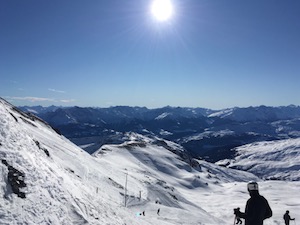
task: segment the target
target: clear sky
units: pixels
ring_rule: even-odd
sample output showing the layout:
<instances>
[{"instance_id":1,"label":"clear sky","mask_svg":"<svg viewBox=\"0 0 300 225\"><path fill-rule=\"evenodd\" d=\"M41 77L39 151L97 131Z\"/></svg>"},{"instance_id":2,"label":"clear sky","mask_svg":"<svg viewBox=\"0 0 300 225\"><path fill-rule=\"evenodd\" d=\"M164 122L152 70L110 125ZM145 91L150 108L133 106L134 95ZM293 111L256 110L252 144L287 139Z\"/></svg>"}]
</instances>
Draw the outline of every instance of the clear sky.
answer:
<instances>
[{"instance_id":1,"label":"clear sky","mask_svg":"<svg viewBox=\"0 0 300 225\"><path fill-rule=\"evenodd\" d=\"M300 106L300 0L172 0L173 12L171 18L165 21L159 21L152 16L150 7L153 0L0 0L0 96L16 105L51 105L107 107L118 105L143 106L154 108L166 106L199 107L218 109L237 106L242 107L262 105L275 106L294 104Z\"/></svg>"}]
</instances>

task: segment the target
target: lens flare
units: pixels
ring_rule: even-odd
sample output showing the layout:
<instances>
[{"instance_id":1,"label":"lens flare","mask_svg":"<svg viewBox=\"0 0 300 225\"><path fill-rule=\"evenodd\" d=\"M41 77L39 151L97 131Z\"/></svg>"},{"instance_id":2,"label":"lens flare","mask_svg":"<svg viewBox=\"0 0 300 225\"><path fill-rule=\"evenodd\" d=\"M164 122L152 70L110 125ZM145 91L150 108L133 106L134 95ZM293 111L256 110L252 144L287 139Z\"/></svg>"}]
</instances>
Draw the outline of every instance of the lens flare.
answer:
<instances>
[{"instance_id":1,"label":"lens flare","mask_svg":"<svg viewBox=\"0 0 300 225\"><path fill-rule=\"evenodd\" d=\"M151 8L151 12L155 19L159 21L166 21L170 19L172 17L173 13L173 6L170 0L154 0L152 3Z\"/></svg>"}]
</instances>

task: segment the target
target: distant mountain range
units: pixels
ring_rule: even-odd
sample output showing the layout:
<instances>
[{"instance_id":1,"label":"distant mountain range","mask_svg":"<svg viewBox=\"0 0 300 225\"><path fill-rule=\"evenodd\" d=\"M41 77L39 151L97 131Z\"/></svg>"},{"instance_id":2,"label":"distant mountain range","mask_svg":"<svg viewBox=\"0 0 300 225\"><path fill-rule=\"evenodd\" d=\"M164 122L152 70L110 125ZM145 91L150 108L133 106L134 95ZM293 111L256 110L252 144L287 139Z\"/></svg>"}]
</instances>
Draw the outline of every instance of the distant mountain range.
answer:
<instances>
[{"instance_id":1,"label":"distant mountain range","mask_svg":"<svg viewBox=\"0 0 300 225\"><path fill-rule=\"evenodd\" d=\"M203 158L209 161L214 162L227 158L233 158L236 152L231 150L239 146L259 141L266 141L277 140L300 137L300 107L292 105L282 107L271 107L265 106L242 108L232 108L221 110L215 110L199 108L166 107L155 109L149 109L145 107L136 107L120 106L105 108L59 107L55 106L45 107L38 106L32 107L25 106L19 108L25 112L34 114L44 120L57 130L76 144L86 150L87 152L92 153L99 149L103 144L122 144L126 138L125 132L134 132L145 135L154 135L161 138L175 142L183 146L194 157Z\"/></svg>"}]
</instances>

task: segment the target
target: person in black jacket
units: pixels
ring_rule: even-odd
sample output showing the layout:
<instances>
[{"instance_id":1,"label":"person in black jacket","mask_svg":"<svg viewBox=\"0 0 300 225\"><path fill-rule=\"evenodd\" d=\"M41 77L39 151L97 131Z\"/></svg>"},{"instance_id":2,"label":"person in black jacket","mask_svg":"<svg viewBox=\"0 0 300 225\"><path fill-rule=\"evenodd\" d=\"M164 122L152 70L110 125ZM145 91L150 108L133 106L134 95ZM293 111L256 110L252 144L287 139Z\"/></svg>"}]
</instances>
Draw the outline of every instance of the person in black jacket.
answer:
<instances>
[{"instance_id":1,"label":"person in black jacket","mask_svg":"<svg viewBox=\"0 0 300 225\"><path fill-rule=\"evenodd\" d=\"M244 218L245 220L245 225L263 225L263 221L268 218L272 217L272 211L267 200L262 196L259 194L258 189L258 184L255 182L249 182L247 186L249 194L250 194L250 199L247 201L245 211L244 213L239 211L240 210L234 210L234 214L238 217Z\"/></svg>"},{"instance_id":2,"label":"person in black jacket","mask_svg":"<svg viewBox=\"0 0 300 225\"><path fill-rule=\"evenodd\" d=\"M295 218L292 219L289 214L289 211L287 210L283 217L284 221L285 221L285 225L289 225L290 224L290 220L295 220Z\"/></svg>"}]
</instances>

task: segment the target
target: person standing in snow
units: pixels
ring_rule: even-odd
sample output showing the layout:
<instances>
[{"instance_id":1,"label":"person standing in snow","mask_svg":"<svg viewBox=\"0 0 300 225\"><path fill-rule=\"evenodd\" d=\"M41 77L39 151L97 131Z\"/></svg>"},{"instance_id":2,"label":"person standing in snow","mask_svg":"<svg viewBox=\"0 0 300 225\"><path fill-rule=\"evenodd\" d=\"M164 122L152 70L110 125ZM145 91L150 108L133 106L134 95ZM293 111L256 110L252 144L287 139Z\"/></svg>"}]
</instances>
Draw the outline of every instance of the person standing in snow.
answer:
<instances>
[{"instance_id":1,"label":"person standing in snow","mask_svg":"<svg viewBox=\"0 0 300 225\"><path fill-rule=\"evenodd\" d=\"M157 213L158 216L160 212L160 208L158 208Z\"/></svg>"},{"instance_id":2,"label":"person standing in snow","mask_svg":"<svg viewBox=\"0 0 300 225\"><path fill-rule=\"evenodd\" d=\"M289 211L287 210L283 217L284 221L285 221L285 225L289 225L290 224L290 220L295 220L295 218L292 219L289 214Z\"/></svg>"},{"instance_id":3,"label":"person standing in snow","mask_svg":"<svg viewBox=\"0 0 300 225\"><path fill-rule=\"evenodd\" d=\"M234 213L237 217L244 218L245 220L245 225L263 225L263 221L268 218L272 217L272 211L267 200L262 196L259 193L258 188L258 184L255 182L249 182L247 186L248 191L250 195L250 199L247 201L245 211L244 213L239 211L240 210L235 210Z\"/></svg>"}]
</instances>

